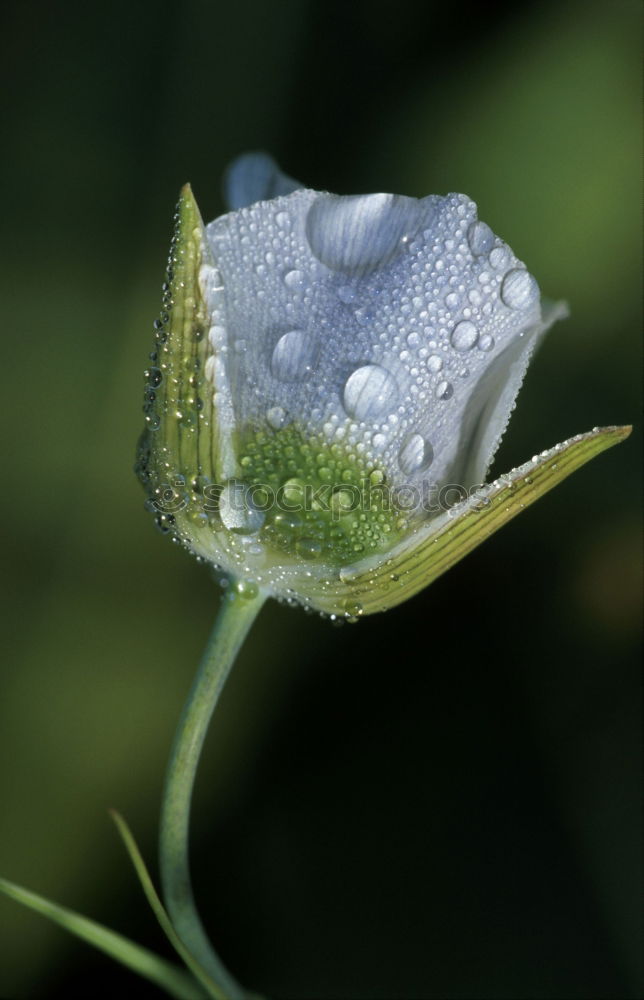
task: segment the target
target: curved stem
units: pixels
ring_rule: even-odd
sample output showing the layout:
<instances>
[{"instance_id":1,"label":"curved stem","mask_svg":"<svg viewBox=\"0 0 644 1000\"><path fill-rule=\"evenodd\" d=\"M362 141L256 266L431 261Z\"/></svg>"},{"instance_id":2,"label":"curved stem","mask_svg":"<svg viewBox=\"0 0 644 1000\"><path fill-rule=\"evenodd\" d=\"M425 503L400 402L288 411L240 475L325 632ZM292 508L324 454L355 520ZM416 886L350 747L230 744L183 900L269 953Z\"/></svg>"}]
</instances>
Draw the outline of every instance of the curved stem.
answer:
<instances>
[{"instance_id":1,"label":"curved stem","mask_svg":"<svg viewBox=\"0 0 644 1000\"><path fill-rule=\"evenodd\" d=\"M247 585L231 581L179 721L167 771L162 805L160 831L160 871L164 900L176 932L193 955L221 989L227 1000L244 1000L244 991L225 968L209 942L196 908L189 871L188 837L190 804L197 766L211 716L236 655L267 596L264 592L253 590Z\"/></svg>"}]
</instances>

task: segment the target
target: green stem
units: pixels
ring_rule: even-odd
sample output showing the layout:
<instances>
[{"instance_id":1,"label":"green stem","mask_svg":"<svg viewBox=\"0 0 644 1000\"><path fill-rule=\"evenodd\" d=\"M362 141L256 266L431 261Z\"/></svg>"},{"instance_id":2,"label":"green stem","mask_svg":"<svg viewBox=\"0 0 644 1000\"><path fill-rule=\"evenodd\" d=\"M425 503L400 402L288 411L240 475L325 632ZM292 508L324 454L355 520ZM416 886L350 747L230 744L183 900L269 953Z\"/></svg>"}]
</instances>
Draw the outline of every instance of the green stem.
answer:
<instances>
[{"instance_id":1,"label":"green stem","mask_svg":"<svg viewBox=\"0 0 644 1000\"><path fill-rule=\"evenodd\" d=\"M190 804L197 766L211 716L236 655L267 596L249 585L232 581L225 596L178 725L167 771L162 807L160 830L160 871L164 900L176 932L189 950L222 990L227 1000L244 1000L245 992L225 968L209 941L197 912L190 879L188 841Z\"/></svg>"}]
</instances>

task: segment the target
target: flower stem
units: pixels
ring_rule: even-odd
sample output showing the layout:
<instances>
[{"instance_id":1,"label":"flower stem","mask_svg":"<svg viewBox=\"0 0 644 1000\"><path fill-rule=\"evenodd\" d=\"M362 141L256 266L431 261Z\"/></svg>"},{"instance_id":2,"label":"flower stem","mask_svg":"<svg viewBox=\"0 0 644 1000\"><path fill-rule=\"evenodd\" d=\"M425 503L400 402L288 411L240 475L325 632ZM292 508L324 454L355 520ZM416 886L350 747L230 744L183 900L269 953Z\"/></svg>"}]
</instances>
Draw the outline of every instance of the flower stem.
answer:
<instances>
[{"instance_id":1,"label":"flower stem","mask_svg":"<svg viewBox=\"0 0 644 1000\"><path fill-rule=\"evenodd\" d=\"M189 950L220 988L227 1000L243 1000L245 993L223 965L209 941L197 912L190 879L188 843L190 805L197 766L211 716L236 655L267 596L250 585L231 581L209 639L179 722L167 770L162 806L160 830L160 873L165 904L177 933Z\"/></svg>"}]
</instances>

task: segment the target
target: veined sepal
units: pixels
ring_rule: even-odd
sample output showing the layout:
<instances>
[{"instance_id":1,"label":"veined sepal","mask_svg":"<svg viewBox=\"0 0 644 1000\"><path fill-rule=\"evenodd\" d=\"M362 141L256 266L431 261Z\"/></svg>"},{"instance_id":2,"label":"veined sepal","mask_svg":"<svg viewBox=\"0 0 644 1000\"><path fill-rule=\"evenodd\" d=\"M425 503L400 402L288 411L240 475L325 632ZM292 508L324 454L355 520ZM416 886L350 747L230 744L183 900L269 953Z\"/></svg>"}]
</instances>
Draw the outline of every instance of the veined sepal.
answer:
<instances>
[{"instance_id":1,"label":"veined sepal","mask_svg":"<svg viewBox=\"0 0 644 1000\"><path fill-rule=\"evenodd\" d=\"M421 526L389 551L386 557L365 559L341 570L337 586L331 594L329 589L311 595L311 603L330 614L356 617L386 610L409 599L434 581L505 524L591 459L629 436L632 426L601 427L581 434L540 453L529 461L479 488L470 496Z\"/></svg>"},{"instance_id":2,"label":"veined sepal","mask_svg":"<svg viewBox=\"0 0 644 1000\"><path fill-rule=\"evenodd\" d=\"M175 230L171 245L163 292L162 312L155 323L155 345L145 372L144 407L146 426L140 439L135 470L148 495L147 507L155 514L160 531L175 531L181 521L181 535L189 534L190 524L182 513L187 507L191 491L201 493L208 484L234 474L235 462L232 441L234 430L224 385L218 385L213 371L206 375L206 366L217 367L219 355L212 342L213 318L205 300L204 287L217 288L218 274L206 237L203 222L190 186L186 185L182 190L175 216ZM221 344L218 351L225 353L227 345Z\"/></svg>"}]
</instances>

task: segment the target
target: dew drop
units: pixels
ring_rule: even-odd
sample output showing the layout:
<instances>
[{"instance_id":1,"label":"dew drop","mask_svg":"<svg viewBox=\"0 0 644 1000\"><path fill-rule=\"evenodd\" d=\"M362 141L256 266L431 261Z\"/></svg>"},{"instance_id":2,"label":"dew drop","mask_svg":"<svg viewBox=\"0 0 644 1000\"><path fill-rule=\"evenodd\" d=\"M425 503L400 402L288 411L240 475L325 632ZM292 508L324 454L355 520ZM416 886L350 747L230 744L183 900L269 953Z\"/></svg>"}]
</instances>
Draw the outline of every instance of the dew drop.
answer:
<instances>
[{"instance_id":1,"label":"dew drop","mask_svg":"<svg viewBox=\"0 0 644 1000\"><path fill-rule=\"evenodd\" d=\"M147 379L150 387L155 388L161 384L162 378L162 373L159 368L151 366L144 373L144 375Z\"/></svg>"},{"instance_id":2,"label":"dew drop","mask_svg":"<svg viewBox=\"0 0 644 1000\"><path fill-rule=\"evenodd\" d=\"M282 335L279 339L274 348L271 360L271 371L274 377L285 382L296 381L308 375L311 371L318 355L318 346L315 340L302 330L292 330Z\"/></svg>"},{"instance_id":3,"label":"dew drop","mask_svg":"<svg viewBox=\"0 0 644 1000\"><path fill-rule=\"evenodd\" d=\"M427 359L427 366L429 370L436 373L441 370L443 366L443 360L439 355L433 354Z\"/></svg>"},{"instance_id":4,"label":"dew drop","mask_svg":"<svg viewBox=\"0 0 644 1000\"><path fill-rule=\"evenodd\" d=\"M222 522L227 529L239 534L252 534L260 530L266 516L252 504L248 484L242 480L229 480L222 491L219 501L219 512Z\"/></svg>"},{"instance_id":5,"label":"dew drop","mask_svg":"<svg viewBox=\"0 0 644 1000\"><path fill-rule=\"evenodd\" d=\"M209 330L208 336L211 344L215 349L224 346L226 343L226 331L224 327L220 325L213 325Z\"/></svg>"},{"instance_id":6,"label":"dew drop","mask_svg":"<svg viewBox=\"0 0 644 1000\"><path fill-rule=\"evenodd\" d=\"M334 490L331 497L330 504L333 513L336 518L343 516L356 509L357 502L357 498L353 490L343 487L339 487Z\"/></svg>"},{"instance_id":7,"label":"dew drop","mask_svg":"<svg viewBox=\"0 0 644 1000\"><path fill-rule=\"evenodd\" d=\"M420 343L421 339L419 334L415 331L411 331L407 336L406 341L408 346L412 348L417 347Z\"/></svg>"},{"instance_id":8,"label":"dew drop","mask_svg":"<svg viewBox=\"0 0 644 1000\"><path fill-rule=\"evenodd\" d=\"M330 269L350 274L364 274L383 265L400 250L400 237L416 230L419 220L417 200L389 194L378 194L340 197L322 194L318 196L309 209L306 221L306 235L313 254Z\"/></svg>"},{"instance_id":9,"label":"dew drop","mask_svg":"<svg viewBox=\"0 0 644 1000\"><path fill-rule=\"evenodd\" d=\"M492 350L495 344L495 340L491 335L487 334L483 334L479 339L478 343L478 347L481 351L488 352Z\"/></svg>"},{"instance_id":10,"label":"dew drop","mask_svg":"<svg viewBox=\"0 0 644 1000\"><path fill-rule=\"evenodd\" d=\"M501 288L501 297L504 303L511 308L525 310L530 308L539 300L539 287L533 276L524 268L514 268L507 272L503 280Z\"/></svg>"},{"instance_id":11,"label":"dew drop","mask_svg":"<svg viewBox=\"0 0 644 1000\"><path fill-rule=\"evenodd\" d=\"M475 345L478 339L479 334L477 328L472 322L466 320L458 323L453 330L450 339L452 345L458 352L466 352L472 349Z\"/></svg>"},{"instance_id":12,"label":"dew drop","mask_svg":"<svg viewBox=\"0 0 644 1000\"><path fill-rule=\"evenodd\" d=\"M491 266L498 269L503 267L507 264L508 258L508 253L504 247L496 247L489 253L489 261Z\"/></svg>"},{"instance_id":13,"label":"dew drop","mask_svg":"<svg viewBox=\"0 0 644 1000\"><path fill-rule=\"evenodd\" d=\"M346 285L342 285L336 288L337 297L345 304L351 304L356 299L356 291L352 286Z\"/></svg>"},{"instance_id":14,"label":"dew drop","mask_svg":"<svg viewBox=\"0 0 644 1000\"><path fill-rule=\"evenodd\" d=\"M290 229L291 225L291 221L289 216L287 212L281 211L275 215L275 221L278 227L282 230L286 230Z\"/></svg>"},{"instance_id":15,"label":"dew drop","mask_svg":"<svg viewBox=\"0 0 644 1000\"><path fill-rule=\"evenodd\" d=\"M284 276L284 283L290 288L301 288L304 280L304 273L300 270L294 269L287 272Z\"/></svg>"},{"instance_id":16,"label":"dew drop","mask_svg":"<svg viewBox=\"0 0 644 1000\"><path fill-rule=\"evenodd\" d=\"M275 429L280 429L285 425L287 417L285 410L279 406L275 406L268 409L266 416L270 426Z\"/></svg>"},{"instance_id":17,"label":"dew drop","mask_svg":"<svg viewBox=\"0 0 644 1000\"><path fill-rule=\"evenodd\" d=\"M355 318L358 323L363 326L367 326L372 324L375 318L375 310L370 307L360 307L355 310Z\"/></svg>"},{"instance_id":18,"label":"dew drop","mask_svg":"<svg viewBox=\"0 0 644 1000\"><path fill-rule=\"evenodd\" d=\"M433 449L431 443L424 438L419 433L414 433L407 438L400 451L398 457L398 463L403 473L407 475L423 470L429 467L433 459Z\"/></svg>"},{"instance_id":19,"label":"dew drop","mask_svg":"<svg viewBox=\"0 0 644 1000\"><path fill-rule=\"evenodd\" d=\"M363 605L354 599L347 599L343 605L345 616L345 620L350 623L356 623L363 614Z\"/></svg>"},{"instance_id":20,"label":"dew drop","mask_svg":"<svg viewBox=\"0 0 644 1000\"><path fill-rule=\"evenodd\" d=\"M279 493L289 506L300 509L304 506L306 498L306 483L301 479L294 477L285 481L280 489Z\"/></svg>"},{"instance_id":21,"label":"dew drop","mask_svg":"<svg viewBox=\"0 0 644 1000\"><path fill-rule=\"evenodd\" d=\"M290 512L278 512L273 518L272 524L275 529L284 534L292 534L295 530L301 526L301 519L296 513Z\"/></svg>"},{"instance_id":22,"label":"dew drop","mask_svg":"<svg viewBox=\"0 0 644 1000\"><path fill-rule=\"evenodd\" d=\"M393 411L399 400L398 386L393 375L381 366L374 364L368 364L357 369L350 375L345 384L343 392L343 402L344 408L350 418L360 421L370 420Z\"/></svg>"},{"instance_id":23,"label":"dew drop","mask_svg":"<svg viewBox=\"0 0 644 1000\"><path fill-rule=\"evenodd\" d=\"M233 589L237 596L244 600L251 600L257 597L259 592L259 589L256 583L246 580L239 580L234 585ZM260 547L260 552L262 551Z\"/></svg>"},{"instance_id":24,"label":"dew drop","mask_svg":"<svg viewBox=\"0 0 644 1000\"><path fill-rule=\"evenodd\" d=\"M308 560L315 560L322 554L322 544L316 539L307 537L303 537L298 540L295 547L298 555L302 558Z\"/></svg>"},{"instance_id":25,"label":"dew drop","mask_svg":"<svg viewBox=\"0 0 644 1000\"><path fill-rule=\"evenodd\" d=\"M478 256L486 253L493 248L495 241L495 237L491 229L484 222L476 221L470 225L468 232L468 242L473 255Z\"/></svg>"},{"instance_id":26,"label":"dew drop","mask_svg":"<svg viewBox=\"0 0 644 1000\"><path fill-rule=\"evenodd\" d=\"M447 400L451 398L453 394L453 386L447 381L441 381L436 388L436 398L443 400Z\"/></svg>"}]
</instances>

